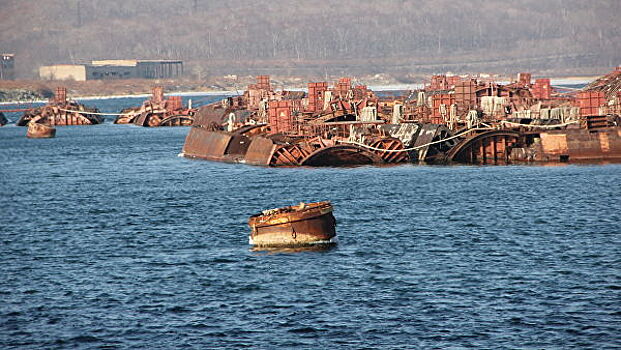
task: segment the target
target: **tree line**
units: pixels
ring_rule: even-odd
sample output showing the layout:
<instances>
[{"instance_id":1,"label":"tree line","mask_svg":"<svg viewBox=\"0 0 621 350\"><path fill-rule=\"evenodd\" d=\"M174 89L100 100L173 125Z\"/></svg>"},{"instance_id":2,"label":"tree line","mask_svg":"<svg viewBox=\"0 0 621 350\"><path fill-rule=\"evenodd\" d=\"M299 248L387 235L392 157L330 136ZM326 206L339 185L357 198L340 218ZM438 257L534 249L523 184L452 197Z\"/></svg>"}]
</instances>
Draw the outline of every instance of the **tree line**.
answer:
<instances>
[{"instance_id":1,"label":"tree line","mask_svg":"<svg viewBox=\"0 0 621 350\"><path fill-rule=\"evenodd\" d=\"M146 59L180 59L186 61L189 73L206 72L217 74L258 71L272 68L312 74L322 74L329 69L369 71L369 73L411 70L427 66L431 70L447 67L460 68L459 62L472 63L476 68L495 67L494 61L516 68L546 69L618 65L621 60L621 26L614 25L621 14L621 1L523 0L518 1L486 0L455 1L449 0L424 1L420 0L291 0L285 1L263 0L169 0L156 2L147 0L50 0L34 1L6 0L0 3L0 50L16 53L18 76L26 78L34 75L39 65L61 63L77 63L95 59L141 58Z\"/></svg>"}]
</instances>

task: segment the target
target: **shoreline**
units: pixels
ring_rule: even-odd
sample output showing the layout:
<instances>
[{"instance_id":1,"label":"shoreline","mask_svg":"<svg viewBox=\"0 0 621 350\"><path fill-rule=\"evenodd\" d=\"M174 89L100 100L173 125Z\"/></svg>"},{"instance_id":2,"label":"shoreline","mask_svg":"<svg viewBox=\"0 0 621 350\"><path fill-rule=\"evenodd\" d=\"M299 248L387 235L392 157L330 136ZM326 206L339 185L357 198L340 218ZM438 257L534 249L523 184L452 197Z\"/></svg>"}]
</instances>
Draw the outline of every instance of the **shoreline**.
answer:
<instances>
[{"instance_id":1,"label":"shoreline","mask_svg":"<svg viewBox=\"0 0 621 350\"><path fill-rule=\"evenodd\" d=\"M165 96L180 96L184 97L195 96L216 96L239 95L244 90L227 90L223 91L186 91L165 93ZM147 98L152 95L148 93L143 93L139 94L97 95L89 95L72 97L73 100L80 101L84 101L103 100L121 98ZM415 90L424 87L424 83L416 83L412 84L399 84L377 85L369 85L369 89L376 91L402 91ZM563 78L551 78L551 84L555 86L588 84L598 77L565 77ZM16 105L23 104L46 103L48 99L24 101L17 100L0 102L0 105ZM307 91L307 88L288 87L284 87L283 90L294 91ZM505 84L509 81L499 81L499 83Z\"/></svg>"},{"instance_id":2,"label":"shoreline","mask_svg":"<svg viewBox=\"0 0 621 350\"><path fill-rule=\"evenodd\" d=\"M147 98L151 96L151 94L123 94L119 95L83 96L71 97L72 100L79 101L83 101L104 100L122 98ZM237 93L242 90L236 91L225 91L203 92L195 92L191 91L170 93L165 93L165 96L180 96L184 97L189 96L221 96L232 95ZM0 102L0 105L16 105L24 104L45 103L49 102L46 98L42 100L16 101L8 101Z\"/></svg>"}]
</instances>

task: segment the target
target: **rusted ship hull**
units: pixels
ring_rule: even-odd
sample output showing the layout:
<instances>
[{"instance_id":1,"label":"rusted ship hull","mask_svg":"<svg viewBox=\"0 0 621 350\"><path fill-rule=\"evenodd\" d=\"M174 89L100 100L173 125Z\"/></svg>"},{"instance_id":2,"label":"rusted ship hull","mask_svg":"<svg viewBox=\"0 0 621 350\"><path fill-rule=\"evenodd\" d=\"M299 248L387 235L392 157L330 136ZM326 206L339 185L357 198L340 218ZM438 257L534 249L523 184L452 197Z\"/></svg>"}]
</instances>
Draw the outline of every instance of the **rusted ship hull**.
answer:
<instances>
[{"instance_id":1,"label":"rusted ship hull","mask_svg":"<svg viewBox=\"0 0 621 350\"><path fill-rule=\"evenodd\" d=\"M121 111L119 116L117 116L113 122L113 124L132 124L134 119L140 114L139 109L140 108L126 108Z\"/></svg>"},{"instance_id":2,"label":"rusted ship hull","mask_svg":"<svg viewBox=\"0 0 621 350\"><path fill-rule=\"evenodd\" d=\"M51 138L55 137L56 132L56 128L39 123L30 122L28 125L26 136L29 138Z\"/></svg>"},{"instance_id":3,"label":"rusted ship hull","mask_svg":"<svg viewBox=\"0 0 621 350\"><path fill-rule=\"evenodd\" d=\"M202 127L192 127L186 138L182 153L184 157L216 161L275 167L284 166L308 166L312 167L331 166L335 167L377 164L393 164L409 162L410 158L407 152L399 152L387 153L352 144L318 143L311 145L307 143L287 144L280 143L268 137L262 136L246 136L242 134L219 131L212 131ZM403 144L397 139L387 138L382 141L392 141L397 149L403 148Z\"/></svg>"},{"instance_id":4,"label":"rusted ship hull","mask_svg":"<svg viewBox=\"0 0 621 350\"><path fill-rule=\"evenodd\" d=\"M519 162L540 162L620 159L621 93L618 88L621 77L621 67L598 84L592 85L574 96L554 90L548 79L537 79L533 84L529 73L520 73L517 80L505 85L476 78L433 76L431 85L397 98L380 98L365 85L352 85L351 79L342 78L330 88L327 82L309 83L308 93L302 96L272 89L267 76L260 76L242 95L199 108L182 151L185 157L268 166L333 166L398 164L407 162L497 165ZM245 133L245 128L263 124L258 133Z\"/></svg>"},{"instance_id":5,"label":"rusted ship hull","mask_svg":"<svg viewBox=\"0 0 621 350\"><path fill-rule=\"evenodd\" d=\"M454 145L447 146L443 153L435 155L418 151L420 157L412 156L412 161L439 162L491 165L496 165L529 162L564 162L602 160L621 161L621 127L612 127L597 130L577 129L567 129L533 133L516 130L488 130L470 135ZM269 137L259 136L248 137L240 134L209 130L201 127L192 127L188 134L182 151L185 157L216 161L276 167L281 166L346 166L372 164L388 164L400 153L385 153L350 144L341 144L313 149L306 149L299 145L285 145L279 144ZM394 163L410 162L410 158L398 158Z\"/></svg>"},{"instance_id":6,"label":"rusted ship hull","mask_svg":"<svg viewBox=\"0 0 621 350\"><path fill-rule=\"evenodd\" d=\"M268 166L271 158L276 146L272 140L261 137L255 137L251 139L245 136L221 131L214 131L204 127L192 127L186 137L182 153L186 158L194 158L213 161L236 163L247 163L247 164Z\"/></svg>"},{"instance_id":7,"label":"rusted ship hull","mask_svg":"<svg viewBox=\"0 0 621 350\"><path fill-rule=\"evenodd\" d=\"M539 141L527 147L514 149L511 154L512 160L516 162L563 162L608 161L621 161L621 128L616 127L595 130L577 129L560 130L541 133L539 135Z\"/></svg>"},{"instance_id":8,"label":"rusted ship hull","mask_svg":"<svg viewBox=\"0 0 621 350\"><path fill-rule=\"evenodd\" d=\"M332 243L336 235L336 221L333 215L333 209L329 202L310 203L307 209L265 215L259 214L250 218L249 223L252 231L249 237L249 243L255 246L280 247L285 246L298 246L325 243Z\"/></svg>"},{"instance_id":9,"label":"rusted ship hull","mask_svg":"<svg viewBox=\"0 0 621 350\"><path fill-rule=\"evenodd\" d=\"M24 114L16 123L17 126L27 126L30 121L38 117L43 117L49 125L62 126L91 125L101 124L104 121L102 117L91 113L99 113L95 108L91 112L81 111L67 112L64 108L78 109L76 107L70 106L52 107L54 106L45 106Z\"/></svg>"},{"instance_id":10,"label":"rusted ship hull","mask_svg":"<svg viewBox=\"0 0 621 350\"><path fill-rule=\"evenodd\" d=\"M523 163L548 163L598 161L602 160L621 161L621 127L612 127L593 130L583 129L564 129L539 132L518 130L490 130L473 134L463 139L446 154L446 161L451 162L468 164L491 165Z\"/></svg>"}]
</instances>

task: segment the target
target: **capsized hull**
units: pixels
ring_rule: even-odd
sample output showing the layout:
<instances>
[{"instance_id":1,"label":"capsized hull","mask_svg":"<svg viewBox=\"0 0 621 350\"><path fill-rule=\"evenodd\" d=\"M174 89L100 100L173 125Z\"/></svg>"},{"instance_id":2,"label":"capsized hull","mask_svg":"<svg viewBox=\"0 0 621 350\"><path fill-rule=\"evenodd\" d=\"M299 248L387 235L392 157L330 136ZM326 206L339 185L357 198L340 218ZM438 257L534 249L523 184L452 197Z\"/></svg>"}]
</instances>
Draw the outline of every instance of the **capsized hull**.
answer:
<instances>
[{"instance_id":1,"label":"capsized hull","mask_svg":"<svg viewBox=\"0 0 621 350\"><path fill-rule=\"evenodd\" d=\"M250 218L249 225L252 230L249 239L250 244L257 246L269 246L273 247L284 246L296 246L323 243L333 243L336 235L336 221L333 215L333 209L329 202L309 203L307 208L291 207L282 208L283 212L279 212L265 215L259 214Z\"/></svg>"}]
</instances>

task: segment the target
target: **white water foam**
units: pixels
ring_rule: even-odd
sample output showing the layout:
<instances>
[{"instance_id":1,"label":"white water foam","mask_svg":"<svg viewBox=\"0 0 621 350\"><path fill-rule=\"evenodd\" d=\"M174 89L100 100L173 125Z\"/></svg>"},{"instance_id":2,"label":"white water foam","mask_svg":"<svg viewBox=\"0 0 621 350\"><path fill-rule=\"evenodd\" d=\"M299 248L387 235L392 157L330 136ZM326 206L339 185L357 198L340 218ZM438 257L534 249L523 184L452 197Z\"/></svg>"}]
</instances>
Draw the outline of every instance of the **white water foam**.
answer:
<instances>
[{"instance_id":1,"label":"white water foam","mask_svg":"<svg viewBox=\"0 0 621 350\"><path fill-rule=\"evenodd\" d=\"M338 238L339 237L335 236L328 240L324 240L306 243L304 245L312 245L331 244L337 244L338 242ZM248 237L249 246L250 245L254 245L253 239L252 238L250 234Z\"/></svg>"}]
</instances>

